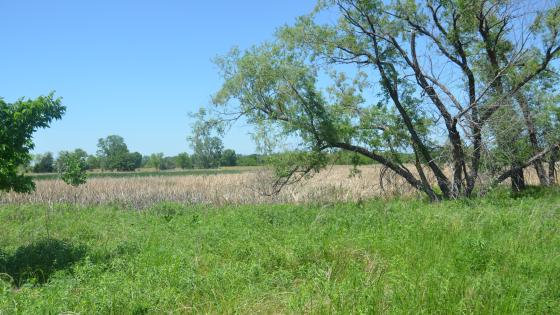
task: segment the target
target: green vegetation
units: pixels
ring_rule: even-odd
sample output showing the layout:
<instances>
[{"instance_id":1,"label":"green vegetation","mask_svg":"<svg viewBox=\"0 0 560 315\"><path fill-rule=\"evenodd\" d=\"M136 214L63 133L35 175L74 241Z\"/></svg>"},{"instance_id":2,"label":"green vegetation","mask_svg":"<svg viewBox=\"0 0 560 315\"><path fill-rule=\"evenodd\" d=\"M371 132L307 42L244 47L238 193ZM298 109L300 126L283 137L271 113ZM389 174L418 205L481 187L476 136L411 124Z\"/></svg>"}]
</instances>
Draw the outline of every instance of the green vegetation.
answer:
<instances>
[{"instance_id":1,"label":"green vegetation","mask_svg":"<svg viewBox=\"0 0 560 315\"><path fill-rule=\"evenodd\" d=\"M110 135L109 137L98 139L98 149L97 153L100 163L101 168L105 170L129 171L133 171L141 166L142 162L142 155L137 152L131 153L122 137L117 135Z\"/></svg>"},{"instance_id":2,"label":"green vegetation","mask_svg":"<svg viewBox=\"0 0 560 315\"><path fill-rule=\"evenodd\" d=\"M207 169L212 168L216 168L220 166L223 149L222 137L224 132L223 124L216 120L209 118L205 109L201 108L198 113L191 115L194 120L192 127L192 135L187 138L190 145L194 152L192 158L193 163L196 168L202 168Z\"/></svg>"},{"instance_id":3,"label":"green vegetation","mask_svg":"<svg viewBox=\"0 0 560 315\"><path fill-rule=\"evenodd\" d=\"M551 314L560 312L560 207L560 193L542 190L512 198L501 192L476 200L449 201L433 204L415 200L373 201L357 204L252 206L213 208L199 206L189 207L168 203L160 204L144 212L130 211L109 206L79 209L56 204L46 219L44 206L5 206L0 209L0 273L0 309L7 313L58 313L65 312L129 314L155 314L169 312L200 313L304 313L446 313Z\"/></svg>"},{"instance_id":4,"label":"green vegetation","mask_svg":"<svg viewBox=\"0 0 560 315\"><path fill-rule=\"evenodd\" d=\"M86 183L87 179L86 168L87 168L86 159L83 155L80 155L76 153L71 153L66 156L63 164L60 169L61 175L62 180L67 184L76 187Z\"/></svg>"},{"instance_id":5,"label":"green vegetation","mask_svg":"<svg viewBox=\"0 0 560 315\"><path fill-rule=\"evenodd\" d=\"M222 152L220 164L222 166L229 166L227 167L236 166L237 164L237 155L235 151L231 149L227 149Z\"/></svg>"},{"instance_id":6,"label":"green vegetation","mask_svg":"<svg viewBox=\"0 0 560 315\"><path fill-rule=\"evenodd\" d=\"M236 48L216 60L223 81L210 106L192 115L191 133L187 138L193 154L182 153L174 157L156 153L146 156L129 150L123 138L114 134L98 140L96 156L79 149L59 152L56 160L51 152L31 158L34 131L62 117L66 109L53 94L9 103L0 101L0 315L76 313L109 314L215 313L414 313L560 314L560 195L557 166L560 156L560 100L558 62L560 58L560 3L538 6L528 15L523 1L450 0L410 1L320 0L314 11L277 30L274 39L242 51ZM372 164L369 175L352 182L340 180L342 171L305 190L297 186L283 196L277 195L285 186L309 177L334 164L352 164L351 176L362 174L357 165ZM223 133L239 119L250 125L259 154L242 155L223 147ZM130 177L228 174L253 170L262 165L274 165L274 179L264 172L243 176L158 180L100 180L79 190L88 177ZM371 193L391 195L384 185L404 197L410 187L426 199L364 200ZM231 205L235 203L276 203L292 200L299 205ZM526 187L532 173L537 176L539 188ZM57 181L34 184L33 180L60 178L73 188ZM331 203L326 200L355 200L351 203ZM202 205L211 202L230 206L212 207ZM510 181L510 193L500 184ZM170 199L197 205L170 203ZM149 166L156 171L135 171Z\"/></svg>"},{"instance_id":7,"label":"green vegetation","mask_svg":"<svg viewBox=\"0 0 560 315\"><path fill-rule=\"evenodd\" d=\"M184 152L179 154L178 154L175 159L176 163L176 166L179 167L184 170L185 169L189 169L193 167L192 162L192 160L188 153Z\"/></svg>"},{"instance_id":8,"label":"green vegetation","mask_svg":"<svg viewBox=\"0 0 560 315\"><path fill-rule=\"evenodd\" d=\"M55 170L59 173L63 173L67 170L68 164L72 162L69 160L80 160L84 169L91 169L87 162L88 156L87 152L83 150L78 148L73 151L63 151L59 152L58 156L54 165ZM42 173L41 171L37 173Z\"/></svg>"},{"instance_id":9,"label":"green vegetation","mask_svg":"<svg viewBox=\"0 0 560 315\"><path fill-rule=\"evenodd\" d=\"M19 192L28 192L34 190L34 185L32 181L29 177L23 175L22 169L28 165L31 160L30 151L35 147L32 138L34 132L40 128L47 128L53 120L61 119L66 109L63 105L60 98L54 98L54 94L52 93L47 96L41 96L33 100L22 98L14 103L6 103L0 96L0 191L8 191L13 190Z\"/></svg>"},{"instance_id":10,"label":"green vegetation","mask_svg":"<svg viewBox=\"0 0 560 315\"><path fill-rule=\"evenodd\" d=\"M288 146L297 150L284 161L278 160L276 175L280 184L295 181L328 167L328 155L336 150L350 152L382 165L433 200L452 199L473 196L477 191L490 189L510 178L512 191L521 191L526 183L525 170L534 168L541 186L556 184L555 165L560 155L560 142L556 62L560 56L560 7L557 3L535 7L535 14L517 14L526 10L523 1L450 0L416 1L319 0L314 11L277 30L275 38L243 50L236 48L215 60L224 82L213 98L214 109L224 122L245 121L255 129L254 138L267 150L282 149ZM401 158L404 153L412 154L414 165L407 165Z\"/></svg>"},{"instance_id":11,"label":"green vegetation","mask_svg":"<svg viewBox=\"0 0 560 315\"><path fill-rule=\"evenodd\" d=\"M33 172L38 173L49 173L54 171L55 170L54 165L54 158L52 154L53 153L48 152L46 153L41 155L41 154L36 156L36 161L32 168Z\"/></svg>"}]
</instances>

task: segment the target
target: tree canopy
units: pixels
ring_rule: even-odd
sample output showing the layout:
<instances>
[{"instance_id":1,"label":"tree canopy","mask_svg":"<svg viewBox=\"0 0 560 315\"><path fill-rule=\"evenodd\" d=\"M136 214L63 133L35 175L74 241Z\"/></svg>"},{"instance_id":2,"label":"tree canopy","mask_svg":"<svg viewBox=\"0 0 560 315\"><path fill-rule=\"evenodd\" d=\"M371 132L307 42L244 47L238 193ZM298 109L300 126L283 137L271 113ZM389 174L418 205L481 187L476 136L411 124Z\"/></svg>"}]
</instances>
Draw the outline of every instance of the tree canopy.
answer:
<instances>
[{"instance_id":1,"label":"tree canopy","mask_svg":"<svg viewBox=\"0 0 560 315\"><path fill-rule=\"evenodd\" d=\"M222 154L221 159L221 165L224 166L236 166L237 164L237 155L235 151L231 149L225 149Z\"/></svg>"},{"instance_id":2,"label":"tree canopy","mask_svg":"<svg viewBox=\"0 0 560 315\"><path fill-rule=\"evenodd\" d=\"M176 161L176 165L182 169L188 169L193 167L192 162L192 160L188 153L184 152L179 154L178 154L175 159Z\"/></svg>"},{"instance_id":3,"label":"tree canopy","mask_svg":"<svg viewBox=\"0 0 560 315\"><path fill-rule=\"evenodd\" d=\"M30 178L21 173L21 166L29 164L31 157L29 152L35 147L32 138L34 132L41 128L45 128L49 127L52 121L61 119L66 109L62 104L61 98L55 98L53 92L46 96L41 96L35 99L26 99L22 98L13 103L8 103L0 98L0 191L8 191L13 190L17 192L28 192L34 190L34 184Z\"/></svg>"},{"instance_id":4,"label":"tree canopy","mask_svg":"<svg viewBox=\"0 0 560 315\"><path fill-rule=\"evenodd\" d=\"M67 154L63 160L59 170L62 180L67 184L76 187L83 184L87 182L87 176L86 172L87 168L86 159L87 155L84 155L82 150L77 150Z\"/></svg>"},{"instance_id":5,"label":"tree canopy","mask_svg":"<svg viewBox=\"0 0 560 315\"><path fill-rule=\"evenodd\" d=\"M97 154L100 161L101 169L123 171L133 171L141 166L142 162L142 155L137 152L130 153L123 137L116 135L111 135L107 137L99 139L98 144L98 149Z\"/></svg>"},{"instance_id":6,"label":"tree canopy","mask_svg":"<svg viewBox=\"0 0 560 315\"><path fill-rule=\"evenodd\" d=\"M209 118L207 111L203 107L201 110L192 116L195 120L192 126L192 134L187 138L194 152L192 158L194 165L198 168L216 168L220 166L220 163L223 149L223 145L221 137L223 133L223 126L219 120Z\"/></svg>"},{"instance_id":7,"label":"tree canopy","mask_svg":"<svg viewBox=\"0 0 560 315\"><path fill-rule=\"evenodd\" d=\"M227 121L240 117L264 132L259 136L272 139L297 139L299 154L291 155L277 170L281 185L321 169L327 164L326 154L338 150L350 151L376 161L434 200L472 195L475 191L482 191L510 178L514 188L521 189L524 183L523 170L532 165L538 173L542 184L549 184L542 163L546 158L554 165L559 144L550 127L558 105L550 99L550 108L531 106L539 101L529 91L534 82L556 76L552 66L560 52L560 6L541 5L528 12L526 1L488 0L463 1L459 0L398 1L328 0L319 2L315 11L298 19L295 25L282 27L274 40L243 51L234 49L227 55L216 60L225 82L213 99ZM503 152L507 159L491 171L487 168L496 152ZM335 22L321 23L320 14L336 14ZM402 154L412 154L415 159L412 164L401 160Z\"/></svg>"},{"instance_id":8,"label":"tree canopy","mask_svg":"<svg viewBox=\"0 0 560 315\"><path fill-rule=\"evenodd\" d=\"M54 158L52 153L51 152L47 152L47 153L41 155L37 155L35 159L36 159L35 164L34 164L32 169L34 173L49 173L53 172L55 168L54 163Z\"/></svg>"}]
</instances>

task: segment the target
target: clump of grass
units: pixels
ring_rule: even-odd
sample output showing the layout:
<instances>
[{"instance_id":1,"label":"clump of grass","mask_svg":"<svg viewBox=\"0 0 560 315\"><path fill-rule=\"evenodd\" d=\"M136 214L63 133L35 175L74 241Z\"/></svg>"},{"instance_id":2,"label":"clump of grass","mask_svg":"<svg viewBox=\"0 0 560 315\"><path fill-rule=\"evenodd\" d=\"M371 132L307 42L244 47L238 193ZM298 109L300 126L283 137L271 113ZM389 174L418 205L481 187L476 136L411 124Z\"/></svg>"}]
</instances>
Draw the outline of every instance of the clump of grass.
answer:
<instances>
[{"instance_id":1,"label":"clump of grass","mask_svg":"<svg viewBox=\"0 0 560 315\"><path fill-rule=\"evenodd\" d=\"M118 207L102 206L74 209L54 204L50 219L51 239L63 240L66 248L84 248L83 252L68 264L55 268L44 282L28 281L17 286L5 276L0 276L0 310L6 313L108 313L119 314L142 313L443 313L552 314L560 312L560 233L560 195L553 190L542 194L511 197L499 192L487 198L429 204L418 200L373 200L360 203L309 205L265 205L216 207L170 203L156 204L144 211L124 211ZM30 205L0 207L0 257L11 257L46 234L41 209Z\"/></svg>"}]
</instances>

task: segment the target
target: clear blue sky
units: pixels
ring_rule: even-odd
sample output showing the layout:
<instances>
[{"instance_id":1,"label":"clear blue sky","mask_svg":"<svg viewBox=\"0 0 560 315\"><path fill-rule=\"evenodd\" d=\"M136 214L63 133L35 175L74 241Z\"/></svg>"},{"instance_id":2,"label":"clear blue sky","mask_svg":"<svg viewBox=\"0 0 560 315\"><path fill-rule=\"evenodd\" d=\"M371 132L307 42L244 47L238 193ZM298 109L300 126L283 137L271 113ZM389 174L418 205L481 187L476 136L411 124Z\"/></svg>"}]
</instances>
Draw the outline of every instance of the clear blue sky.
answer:
<instances>
[{"instance_id":1,"label":"clear blue sky","mask_svg":"<svg viewBox=\"0 0 560 315\"><path fill-rule=\"evenodd\" d=\"M308 13L313 9L316 0L240 0L236 1L106 0L85 1L67 0L2 0L0 4L0 96L10 103L22 96L35 97L56 89L56 95L63 97L67 112L63 119L54 123L51 128L35 133L36 153L82 148L91 153L95 152L98 139L114 133L123 136L131 150L143 153L164 152L167 156L190 150L185 137L190 133L187 114L209 103L210 97L220 86L221 80L211 60L218 55L227 53L232 46L245 48L271 38L276 28L287 23L292 23L297 16ZM226 146L243 153L254 153L254 145L247 134L248 127L236 126L224 140Z\"/></svg>"}]
</instances>

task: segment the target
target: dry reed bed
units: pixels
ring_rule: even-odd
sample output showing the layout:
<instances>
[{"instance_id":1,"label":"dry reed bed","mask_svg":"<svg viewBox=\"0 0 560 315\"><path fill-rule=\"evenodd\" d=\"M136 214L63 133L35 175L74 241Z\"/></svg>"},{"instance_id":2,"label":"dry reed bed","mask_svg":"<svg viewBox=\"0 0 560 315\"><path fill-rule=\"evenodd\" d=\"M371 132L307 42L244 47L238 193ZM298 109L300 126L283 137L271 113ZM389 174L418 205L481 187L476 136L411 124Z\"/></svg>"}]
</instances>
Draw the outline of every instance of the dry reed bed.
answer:
<instances>
[{"instance_id":1,"label":"dry reed bed","mask_svg":"<svg viewBox=\"0 0 560 315\"><path fill-rule=\"evenodd\" d=\"M404 195L414 194L413 190L401 181L387 177L383 188L379 185L380 168L375 166L362 167L359 174L350 177L350 167L335 166L297 184L286 186L279 194L269 195L272 188L270 175L263 171L246 172L238 174L227 174L196 176L181 176L118 178L92 178L85 184L77 188L69 186L60 180L44 180L36 182L36 191L29 194L6 193L0 196L0 203L7 204L38 203L75 203L81 205L116 203L138 208L145 208L162 201L169 201L190 204L194 203L211 204L251 204L355 201L373 197L399 194Z\"/></svg>"},{"instance_id":2,"label":"dry reed bed","mask_svg":"<svg viewBox=\"0 0 560 315\"><path fill-rule=\"evenodd\" d=\"M51 203L73 203L85 206L90 205L116 203L140 209L146 208L158 202L167 201L189 204L259 204L282 203L336 202L357 201L374 197L409 196L417 194L408 184L390 172L383 173L384 180L380 182L382 170L379 166L360 166L358 175L350 176L350 167L335 166L299 183L287 186L278 194L270 195L272 178L264 171L256 171L237 174L227 174L196 176L182 176L118 178L90 178L86 184L76 188L70 186L59 180L44 180L36 182L37 190L29 194L5 193L0 196L0 204ZM535 181L534 176L529 176L531 182Z\"/></svg>"}]
</instances>

